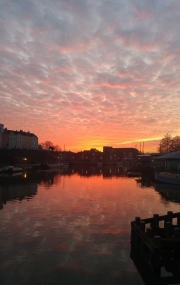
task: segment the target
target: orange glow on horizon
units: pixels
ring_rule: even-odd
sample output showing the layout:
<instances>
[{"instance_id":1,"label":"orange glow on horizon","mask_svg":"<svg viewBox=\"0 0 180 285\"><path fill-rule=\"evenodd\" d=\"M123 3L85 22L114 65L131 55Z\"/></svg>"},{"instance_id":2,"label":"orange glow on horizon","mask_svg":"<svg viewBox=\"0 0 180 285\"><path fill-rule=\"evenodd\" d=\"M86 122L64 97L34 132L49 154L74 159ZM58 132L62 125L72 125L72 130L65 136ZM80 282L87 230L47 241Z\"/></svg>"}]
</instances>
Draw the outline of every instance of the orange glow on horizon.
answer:
<instances>
[{"instance_id":1,"label":"orange glow on horizon","mask_svg":"<svg viewBox=\"0 0 180 285\"><path fill-rule=\"evenodd\" d=\"M109 146L115 148L135 148L142 152L144 151L146 153L156 153L159 145L160 139L154 139L154 137L151 141L151 139L144 139L144 141L139 139L135 140L137 141L129 142L131 141L122 142L118 143L115 141L110 142L109 140L98 140L84 141L76 145L75 144L73 145L72 143L67 145L65 143L64 146L60 148L63 150L69 151L69 150L73 152L78 152L86 150L95 149L102 152L104 146ZM57 143L57 144L61 146L61 145Z\"/></svg>"}]
</instances>

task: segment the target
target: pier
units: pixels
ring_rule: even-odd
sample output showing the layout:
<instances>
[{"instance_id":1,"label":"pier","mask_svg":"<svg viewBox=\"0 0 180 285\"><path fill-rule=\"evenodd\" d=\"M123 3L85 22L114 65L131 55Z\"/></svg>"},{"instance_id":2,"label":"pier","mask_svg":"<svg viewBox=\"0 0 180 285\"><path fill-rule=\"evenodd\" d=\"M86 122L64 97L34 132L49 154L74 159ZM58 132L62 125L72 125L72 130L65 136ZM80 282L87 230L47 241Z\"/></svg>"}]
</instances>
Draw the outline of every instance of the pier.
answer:
<instances>
[{"instance_id":1,"label":"pier","mask_svg":"<svg viewBox=\"0 0 180 285\"><path fill-rule=\"evenodd\" d=\"M151 272L156 276L161 277L161 272L162 268L171 273L172 276L179 277L180 275L180 212L174 213L168 210L167 215L159 216L158 214L154 214L152 218L142 219L140 217L136 217L134 221L131 222L131 255L132 259L136 256L139 260L143 260L146 264Z\"/></svg>"}]
</instances>

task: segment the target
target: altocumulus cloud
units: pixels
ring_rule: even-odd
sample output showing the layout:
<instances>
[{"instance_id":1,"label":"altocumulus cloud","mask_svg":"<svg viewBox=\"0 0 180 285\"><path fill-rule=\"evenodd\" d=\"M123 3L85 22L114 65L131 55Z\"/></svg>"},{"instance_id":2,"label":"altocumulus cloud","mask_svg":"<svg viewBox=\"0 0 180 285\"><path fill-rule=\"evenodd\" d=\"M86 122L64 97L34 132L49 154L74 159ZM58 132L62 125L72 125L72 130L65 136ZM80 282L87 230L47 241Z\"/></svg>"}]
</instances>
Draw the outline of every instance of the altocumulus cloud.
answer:
<instances>
[{"instance_id":1,"label":"altocumulus cloud","mask_svg":"<svg viewBox=\"0 0 180 285\"><path fill-rule=\"evenodd\" d=\"M86 139L102 140L112 145L119 141L138 140L142 138L154 139L162 136L168 131L175 135L179 133L180 75L179 63L180 59L179 47L180 43L180 34L178 30L180 23L180 0L143 0L97 0L63 0L59 1L37 0L0 0L0 66L0 94L1 106L0 121L5 124L8 128L30 130L36 133L42 140L46 140L47 134L56 143L60 144L64 141L72 141L71 145L73 149L73 142L81 144Z\"/></svg>"}]
</instances>

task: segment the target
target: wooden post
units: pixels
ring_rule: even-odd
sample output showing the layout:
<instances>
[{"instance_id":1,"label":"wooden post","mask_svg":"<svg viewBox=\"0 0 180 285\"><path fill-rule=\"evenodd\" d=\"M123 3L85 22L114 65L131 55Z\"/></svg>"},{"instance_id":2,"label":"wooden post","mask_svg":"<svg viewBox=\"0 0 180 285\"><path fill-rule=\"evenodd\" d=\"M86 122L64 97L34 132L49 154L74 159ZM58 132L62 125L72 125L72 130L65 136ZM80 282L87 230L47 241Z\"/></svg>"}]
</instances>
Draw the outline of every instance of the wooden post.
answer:
<instances>
[{"instance_id":1,"label":"wooden post","mask_svg":"<svg viewBox=\"0 0 180 285\"><path fill-rule=\"evenodd\" d=\"M140 221L140 228L144 233L145 231L145 222L144 221Z\"/></svg>"},{"instance_id":2,"label":"wooden post","mask_svg":"<svg viewBox=\"0 0 180 285\"><path fill-rule=\"evenodd\" d=\"M161 237L159 236L154 236L153 241L154 239L154 241L158 247L159 248L154 250L153 258L152 262L153 260L153 265L152 263L154 273L160 275L161 275Z\"/></svg>"},{"instance_id":3,"label":"wooden post","mask_svg":"<svg viewBox=\"0 0 180 285\"><path fill-rule=\"evenodd\" d=\"M138 235L135 227L134 226L134 222L132 222L131 225L131 245L137 246L138 244Z\"/></svg>"},{"instance_id":4,"label":"wooden post","mask_svg":"<svg viewBox=\"0 0 180 285\"><path fill-rule=\"evenodd\" d=\"M154 214L153 216L152 227L154 234L157 233L157 232L159 228L159 215L158 214Z\"/></svg>"},{"instance_id":5,"label":"wooden post","mask_svg":"<svg viewBox=\"0 0 180 285\"><path fill-rule=\"evenodd\" d=\"M180 237L180 228L174 228L174 238L175 238L179 239Z\"/></svg>"},{"instance_id":6,"label":"wooden post","mask_svg":"<svg viewBox=\"0 0 180 285\"><path fill-rule=\"evenodd\" d=\"M135 217L135 221L138 226L140 223L140 217Z\"/></svg>"},{"instance_id":7,"label":"wooden post","mask_svg":"<svg viewBox=\"0 0 180 285\"><path fill-rule=\"evenodd\" d=\"M166 235L169 237L173 236L172 235L172 223L170 222L166 222Z\"/></svg>"},{"instance_id":8,"label":"wooden post","mask_svg":"<svg viewBox=\"0 0 180 285\"><path fill-rule=\"evenodd\" d=\"M173 212L172 211L168 211L167 214L167 221L172 223L172 216Z\"/></svg>"},{"instance_id":9,"label":"wooden post","mask_svg":"<svg viewBox=\"0 0 180 285\"><path fill-rule=\"evenodd\" d=\"M147 227L146 232L148 237L152 238L153 236L153 231L151 227Z\"/></svg>"},{"instance_id":10,"label":"wooden post","mask_svg":"<svg viewBox=\"0 0 180 285\"><path fill-rule=\"evenodd\" d=\"M133 227L133 224L131 224L131 244L134 243L132 244L136 244L137 240L137 234Z\"/></svg>"},{"instance_id":11,"label":"wooden post","mask_svg":"<svg viewBox=\"0 0 180 285\"><path fill-rule=\"evenodd\" d=\"M177 218L177 226L180 227L180 215L178 215Z\"/></svg>"},{"instance_id":12,"label":"wooden post","mask_svg":"<svg viewBox=\"0 0 180 285\"><path fill-rule=\"evenodd\" d=\"M160 249L161 246L161 237L159 236L154 236L153 239L156 244Z\"/></svg>"}]
</instances>

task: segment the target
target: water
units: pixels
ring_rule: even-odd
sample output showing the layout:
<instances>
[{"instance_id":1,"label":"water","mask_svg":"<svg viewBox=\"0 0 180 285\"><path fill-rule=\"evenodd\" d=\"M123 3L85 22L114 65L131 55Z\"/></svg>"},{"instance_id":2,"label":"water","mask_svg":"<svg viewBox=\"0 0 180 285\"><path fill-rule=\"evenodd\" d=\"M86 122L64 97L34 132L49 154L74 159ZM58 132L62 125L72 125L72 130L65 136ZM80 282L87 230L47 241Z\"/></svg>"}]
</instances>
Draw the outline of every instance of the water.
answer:
<instances>
[{"instance_id":1,"label":"water","mask_svg":"<svg viewBox=\"0 0 180 285\"><path fill-rule=\"evenodd\" d=\"M137 216L143 218L152 217L156 212L160 215L166 214L170 210L174 212L179 212L180 198L180 189L175 187L170 189L165 185L154 185L147 177L143 180L124 176L123 168L113 169L108 168L104 171L93 169L71 170L67 173L53 173L49 172L32 174L28 172L25 176L9 177L0 177L0 270L0 285L55 285L61 284L84 285L115 285L119 284L126 285L134 284L139 285L145 284L130 256L130 223Z\"/></svg>"}]
</instances>

